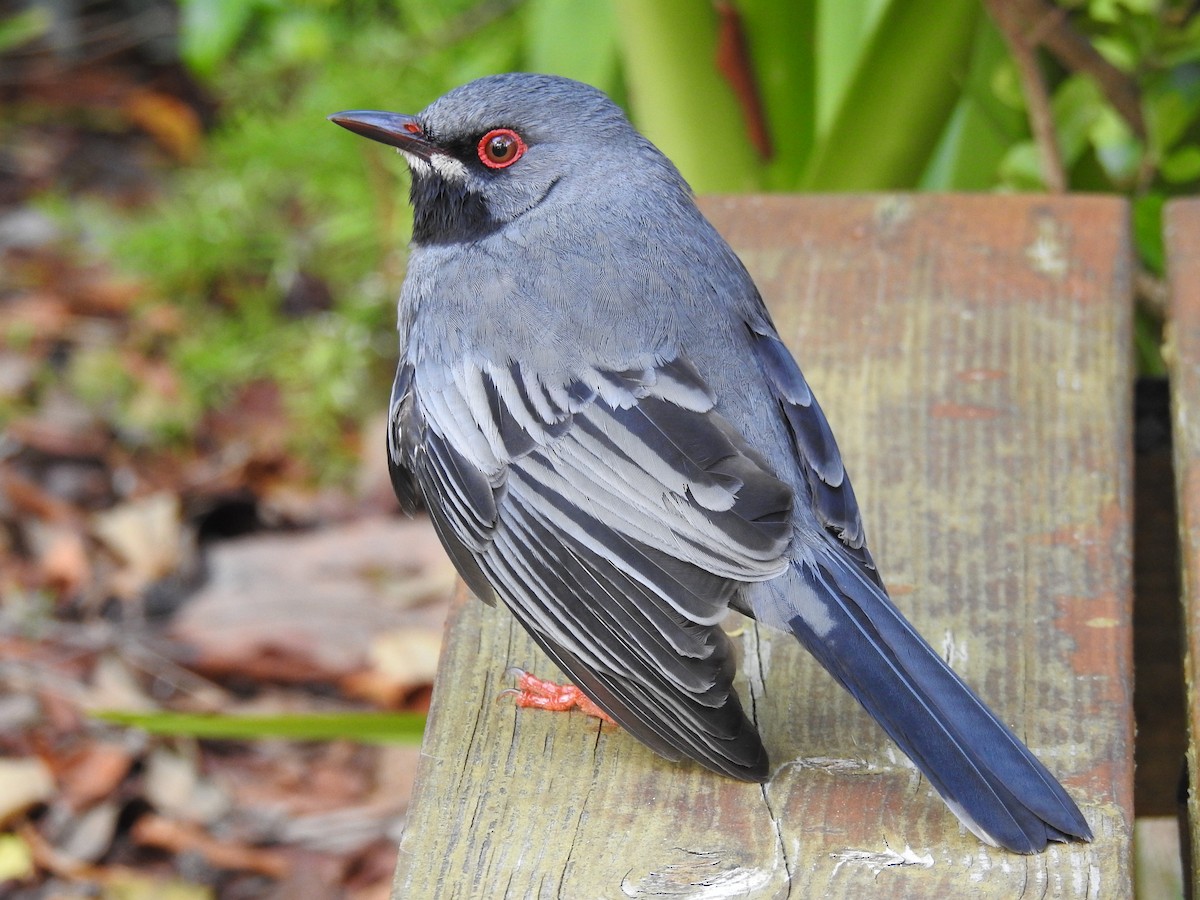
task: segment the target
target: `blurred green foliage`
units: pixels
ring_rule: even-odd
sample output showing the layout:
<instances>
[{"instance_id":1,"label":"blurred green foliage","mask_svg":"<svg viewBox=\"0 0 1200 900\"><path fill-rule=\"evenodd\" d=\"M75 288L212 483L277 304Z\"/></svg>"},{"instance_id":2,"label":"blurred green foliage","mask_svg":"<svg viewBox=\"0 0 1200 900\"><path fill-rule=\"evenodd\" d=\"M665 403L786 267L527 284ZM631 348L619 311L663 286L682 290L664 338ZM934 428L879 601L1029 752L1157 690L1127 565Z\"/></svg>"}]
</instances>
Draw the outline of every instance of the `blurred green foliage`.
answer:
<instances>
[{"instance_id":1,"label":"blurred green foliage","mask_svg":"<svg viewBox=\"0 0 1200 900\"><path fill-rule=\"evenodd\" d=\"M343 429L382 404L395 347L392 328L409 224L401 160L324 123L326 114L351 107L416 111L445 90L485 73L517 69L557 72L591 82L628 106L636 124L674 159L696 190L1040 190L1046 182L1016 67L1001 36L978 0L742 0L734 4L772 153L765 156L748 133L752 110L714 63L717 47L729 44L731 21L713 4L691 0L457 0L435 4L413 0L181 0L181 55L221 102L220 123L206 141L203 160L179 175L164 202L119 224L111 246L124 262L150 280L160 298L184 308L190 326L172 353L191 398L168 412L169 433L186 432L186 420L247 380L269 376L287 386L298 448L333 472ZM1088 75L1069 71L1044 53L1040 59L1069 190L1122 193L1133 200L1133 225L1144 266L1162 273L1161 210L1165 197L1195 191L1200 177L1200 19L1183 0L1062 0L1073 24L1139 90L1147 137L1140 138ZM299 314L288 309L304 279L317 279L334 299L329 309ZM1153 323L1142 325L1144 366L1159 366Z\"/></svg>"}]
</instances>

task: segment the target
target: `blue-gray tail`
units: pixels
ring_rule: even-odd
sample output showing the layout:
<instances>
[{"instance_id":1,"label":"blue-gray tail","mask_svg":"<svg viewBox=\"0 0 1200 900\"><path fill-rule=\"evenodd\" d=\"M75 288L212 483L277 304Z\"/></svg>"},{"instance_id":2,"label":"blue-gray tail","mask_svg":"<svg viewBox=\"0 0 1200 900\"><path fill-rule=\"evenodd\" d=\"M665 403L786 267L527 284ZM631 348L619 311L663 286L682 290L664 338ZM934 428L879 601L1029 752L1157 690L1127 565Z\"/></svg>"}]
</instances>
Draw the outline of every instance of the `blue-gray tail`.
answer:
<instances>
[{"instance_id":1,"label":"blue-gray tail","mask_svg":"<svg viewBox=\"0 0 1200 900\"><path fill-rule=\"evenodd\" d=\"M822 554L816 561L793 564L797 578L782 578L754 598L756 615L784 623L816 658L853 695L911 759L964 824L983 841L1020 853L1039 852L1051 841L1091 840L1091 831L1083 815L1055 778L1016 736L952 670L906 620L879 585L853 561L836 553ZM781 589L789 582L795 590L785 595Z\"/></svg>"}]
</instances>

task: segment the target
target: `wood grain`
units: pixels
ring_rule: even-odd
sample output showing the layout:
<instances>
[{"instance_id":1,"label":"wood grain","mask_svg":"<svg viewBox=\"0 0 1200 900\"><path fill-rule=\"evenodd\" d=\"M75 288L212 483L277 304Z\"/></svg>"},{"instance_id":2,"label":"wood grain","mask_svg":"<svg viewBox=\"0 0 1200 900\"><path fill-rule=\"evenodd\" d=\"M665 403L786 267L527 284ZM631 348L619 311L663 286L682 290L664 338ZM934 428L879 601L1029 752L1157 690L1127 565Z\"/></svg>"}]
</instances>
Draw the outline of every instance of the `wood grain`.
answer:
<instances>
[{"instance_id":1,"label":"wood grain","mask_svg":"<svg viewBox=\"0 0 1200 900\"><path fill-rule=\"evenodd\" d=\"M1121 897L1131 892L1132 740L1130 629L1130 264L1126 206L1111 199L972 196L771 197L708 198L704 208L745 260L833 423L859 496L875 555L899 605L1070 789L1096 832L1096 840L1025 858L983 846L962 827L885 735L792 639L748 624L740 631L742 696L748 699L776 768L766 786L740 784L690 765L664 762L626 735L582 716L519 711L497 698L509 664L557 675L506 613L471 600L458 607L449 628L394 893L395 898L700 898L1010 896Z\"/></svg>"},{"instance_id":2,"label":"wood grain","mask_svg":"<svg viewBox=\"0 0 1200 900\"><path fill-rule=\"evenodd\" d=\"M1200 896L1200 788L1200 686L1197 669L1200 664L1200 199L1174 200L1165 210L1165 228L1170 288L1170 328L1167 353L1170 370L1174 450L1182 571L1183 617L1185 633L1184 669L1189 737L1187 755L1188 780L1187 819L1190 824L1188 840L1182 851L1190 858L1191 896Z\"/></svg>"}]
</instances>

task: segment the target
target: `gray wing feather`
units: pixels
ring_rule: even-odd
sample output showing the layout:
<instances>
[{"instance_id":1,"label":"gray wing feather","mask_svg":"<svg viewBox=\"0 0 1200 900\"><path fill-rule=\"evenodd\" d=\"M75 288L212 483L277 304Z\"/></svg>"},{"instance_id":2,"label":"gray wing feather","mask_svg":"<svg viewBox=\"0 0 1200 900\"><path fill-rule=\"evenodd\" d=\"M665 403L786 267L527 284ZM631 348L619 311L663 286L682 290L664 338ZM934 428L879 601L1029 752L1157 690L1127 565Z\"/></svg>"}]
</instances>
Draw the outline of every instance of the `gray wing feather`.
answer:
<instances>
[{"instance_id":1,"label":"gray wing feather","mask_svg":"<svg viewBox=\"0 0 1200 900\"><path fill-rule=\"evenodd\" d=\"M712 394L686 360L677 358L620 371L584 370L560 385L545 385L515 363L499 366L470 361L411 375L406 408L413 440L402 444L400 464L420 488L444 544L473 589L497 594L569 676L626 729L668 757L686 755L738 778L764 778L766 755L732 688L734 667L729 642L718 625L740 584L773 578L787 568L793 493L714 409Z\"/></svg>"}]
</instances>

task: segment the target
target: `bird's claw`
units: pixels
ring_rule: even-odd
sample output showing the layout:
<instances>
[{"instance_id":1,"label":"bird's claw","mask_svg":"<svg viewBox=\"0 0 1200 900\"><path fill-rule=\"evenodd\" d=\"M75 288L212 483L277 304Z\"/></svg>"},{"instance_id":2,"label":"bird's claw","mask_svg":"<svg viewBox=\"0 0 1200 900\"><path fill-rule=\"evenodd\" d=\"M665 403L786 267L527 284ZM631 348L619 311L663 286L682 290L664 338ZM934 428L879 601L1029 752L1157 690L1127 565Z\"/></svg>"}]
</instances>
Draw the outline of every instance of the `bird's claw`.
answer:
<instances>
[{"instance_id":1,"label":"bird's claw","mask_svg":"<svg viewBox=\"0 0 1200 900\"><path fill-rule=\"evenodd\" d=\"M563 685L539 678L514 665L506 670L506 675L516 675L518 687L506 689L498 693L495 699L498 703L500 698L510 695L514 696L516 707L542 709L552 711L565 711L577 709L585 714L615 725L615 721L577 687L573 685Z\"/></svg>"}]
</instances>

